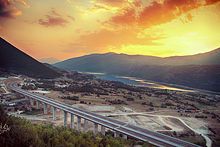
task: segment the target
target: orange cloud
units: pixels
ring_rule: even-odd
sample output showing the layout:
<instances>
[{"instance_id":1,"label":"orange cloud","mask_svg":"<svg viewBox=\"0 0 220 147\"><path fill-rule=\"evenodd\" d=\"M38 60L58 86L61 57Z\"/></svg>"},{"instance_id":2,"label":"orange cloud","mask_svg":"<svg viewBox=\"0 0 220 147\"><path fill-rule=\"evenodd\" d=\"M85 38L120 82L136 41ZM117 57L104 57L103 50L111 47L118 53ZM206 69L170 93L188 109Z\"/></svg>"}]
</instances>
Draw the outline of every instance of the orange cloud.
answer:
<instances>
[{"instance_id":1,"label":"orange cloud","mask_svg":"<svg viewBox=\"0 0 220 147\"><path fill-rule=\"evenodd\" d=\"M199 7L200 5L200 3L196 0L190 0L192 1L184 0L166 0L162 3L153 2L150 6L144 8L144 10L140 13L139 18L139 23L145 26L148 26L160 24L168 22L172 20L186 12L188 12L188 11Z\"/></svg>"},{"instance_id":2,"label":"orange cloud","mask_svg":"<svg viewBox=\"0 0 220 147\"><path fill-rule=\"evenodd\" d=\"M199 7L216 3L220 1L220 0L208 0L204 1L194 0L165 0L162 2L154 1L149 5L145 6L139 1L135 1L133 6L124 8L120 13L116 15L111 18L110 23L118 24L120 25L129 24L127 25L135 24L139 24L140 26L149 27L153 25L157 25L168 22L193 9L195 9ZM187 17L189 21L193 18L189 14Z\"/></svg>"},{"instance_id":3,"label":"orange cloud","mask_svg":"<svg viewBox=\"0 0 220 147\"><path fill-rule=\"evenodd\" d=\"M208 5L213 4L219 2L220 2L220 0L206 0L206 4Z\"/></svg>"},{"instance_id":4,"label":"orange cloud","mask_svg":"<svg viewBox=\"0 0 220 147\"><path fill-rule=\"evenodd\" d=\"M16 7L16 5L17 3L27 6L27 4L25 0L13 0L15 1L9 0L0 0L0 17L5 18L13 18L22 14L22 11Z\"/></svg>"},{"instance_id":5,"label":"orange cloud","mask_svg":"<svg viewBox=\"0 0 220 147\"><path fill-rule=\"evenodd\" d=\"M135 11L134 9L126 8L128 9L124 9L122 12L122 13L119 14L113 17L112 17L111 21L117 24L128 24L135 23L136 21L136 16Z\"/></svg>"},{"instance_id":6,"label":"orange cloud","mask_svg":"<svg viewBox=\"0 0 220 147\"><path fill-rule=\"evenodd\" d=\"M127 3L127 0L98 0L96 1L102 3L113 6L118 7L122 6L126 1Z\"/></svg>"},{"instance_id":7,"label":"orange cloud","mask_svg":"<svg viewBox=\"0 0 220 147\"><path fill-rule=\"evenodd\" d=\"M68 18L63 17L63 16L53 9L52 9L50 13L48 15L47 14L45 19L39 19L38 22L40 25L47 27L61 26L65 26L65 25L70 22L66 19ZM74 21L74 18L72 16L68 15L67 17L72 20Z\"/></svg>"}]
</instances>

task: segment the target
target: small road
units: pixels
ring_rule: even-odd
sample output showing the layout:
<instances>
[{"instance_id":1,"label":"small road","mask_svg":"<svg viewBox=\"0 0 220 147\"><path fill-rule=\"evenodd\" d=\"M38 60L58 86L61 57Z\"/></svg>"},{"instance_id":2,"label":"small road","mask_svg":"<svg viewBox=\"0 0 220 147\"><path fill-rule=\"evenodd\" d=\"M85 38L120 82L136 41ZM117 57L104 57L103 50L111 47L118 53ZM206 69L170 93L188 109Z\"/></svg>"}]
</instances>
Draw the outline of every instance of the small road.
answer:
<instances>
[{"instance_id":1,"label":"small road","mask_svg":"<svg viewBox=\"0 0 220 147\"><path fill-rule=\"evenodd\" d=\"M150 114L145 112L143 113L139 112L141 113L137 112L138 113L120 113L122 114L117 113L109 114L104 116L127 116L131 115L129 116L136 115L149 116L153 116L161 118L171 118L179 120L182 124L195 133L200 135L204 138L206 142L206 146L209 147L213 146L212 145L212 140L205 134L189 126L185 121L180 118L175 116L165 115Z\"/></svg>"}]
</instances>

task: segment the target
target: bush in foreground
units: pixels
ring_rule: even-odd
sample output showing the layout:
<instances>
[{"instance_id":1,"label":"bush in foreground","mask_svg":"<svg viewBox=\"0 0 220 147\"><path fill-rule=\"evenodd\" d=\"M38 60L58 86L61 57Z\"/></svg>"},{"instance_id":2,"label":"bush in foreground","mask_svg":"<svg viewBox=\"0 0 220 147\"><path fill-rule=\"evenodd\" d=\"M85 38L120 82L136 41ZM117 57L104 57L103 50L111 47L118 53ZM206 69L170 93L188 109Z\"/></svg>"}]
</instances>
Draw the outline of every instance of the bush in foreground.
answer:
<instances>
[{"instance_id":1,"label":"bush in foreground","mask_svg":"<svg viewBox=\"0 0 220 147\"><path fill-rule=\"evenodd\" d=\"M85 133L80 133L71 129L62 127L57 127L50 125L36 124L32 124L31 122L24 119L8 116L3 110L0 105L0 126L1 124L0 133L0 140L1 146L6 147L43 147L116 147L133 146L135 142L121 139L119 138L114 138L110 136L94 136L91 132Z\"/></svg>"}]
</instances>

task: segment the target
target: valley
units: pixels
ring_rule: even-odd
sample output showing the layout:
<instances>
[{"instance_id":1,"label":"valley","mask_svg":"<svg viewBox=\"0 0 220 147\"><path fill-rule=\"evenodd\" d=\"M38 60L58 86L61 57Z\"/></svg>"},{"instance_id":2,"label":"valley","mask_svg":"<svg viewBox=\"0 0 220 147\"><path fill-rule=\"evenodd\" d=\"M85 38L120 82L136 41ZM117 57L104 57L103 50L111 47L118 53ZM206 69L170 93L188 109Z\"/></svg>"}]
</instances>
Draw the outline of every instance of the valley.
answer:
<instances>
[{"instance_id":1,"label":"valley","mask_svg":"<svg viewBox=\"0 0 220 147\"><path fill-rule=\"evenodd\" d=\"M54 64L55 67L68 71L74 71L92 73L102 73L110 75L115 75L123 77L134 77L148 81L152 81L160 83L167 83L175 85L180 85L183 87L191 87L197 89L207 90L209 91L220 92L219 86L220 80L219 76L220 70L220 49L218 48L212 51L204 53L187 56L166 57L164 58L154 56L134 55L120 54L112 53L98 54L94 54L73 58L68 59Z\"/></svg>"},{"instance_id":2,"label":"valley","mask_svg":"<svg viewBox=\"0 0 220 147\"><path fill-rule=\"evenodd\" d=\"M144 87L129 86L120 82L112 81L99 80L90 75L75 73L70 73L61 78L51 80L26 78L21 81L21 87L26 90L41 94L73 106L79 108L116 119L130 124L146 128L153 131L156 131L175 137L201 145L207 144L207 146L219 144L218 140L219 138L217 131L220 129L219 123L220 117L219 119L220 114L219 110L220 96L216 95L187 91L179 91L164 89L159 89ZM21 116L33 120L31 121L38 122L52 123L55 125L61 125L62 123L63 113L58 111L58 117L57 121L52 121L51 115L45 116L39 114L43 113L38 111L37 115L34 115L34 118L28 116L24 114ZM90 129L92 129L92 124L90 124Z\"/></svg>"}]
</instances>

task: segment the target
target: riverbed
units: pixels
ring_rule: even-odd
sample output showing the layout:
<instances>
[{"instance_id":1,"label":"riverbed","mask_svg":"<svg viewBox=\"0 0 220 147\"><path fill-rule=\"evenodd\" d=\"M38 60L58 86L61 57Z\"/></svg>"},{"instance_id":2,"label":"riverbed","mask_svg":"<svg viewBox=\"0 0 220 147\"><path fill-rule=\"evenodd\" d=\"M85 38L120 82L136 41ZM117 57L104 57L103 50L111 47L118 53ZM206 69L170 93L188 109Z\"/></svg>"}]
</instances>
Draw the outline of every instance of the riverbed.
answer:
<instances>
[{"instance_id":1,"label":"riverbed","mask_svg":"<svg viewBox=\"0 0 220 147\"><path fill-rule=\"evenodd\" d=\"M96 78L104 80L114 81L118 81L123 83L126 84L134 86L143 87L145 87L157 89L164 89L177 91L188 92L194 92L194 90L185 88L181 88L176 86L169 86L172 84L168 85L170 84L163 84L156 82L146 80L134 77L130 77L122 76L113 75L102 73L97 73L87 72L83 72L87 74L91 74L95 76L96 76Z\"/></svg>"}]
</instances>

